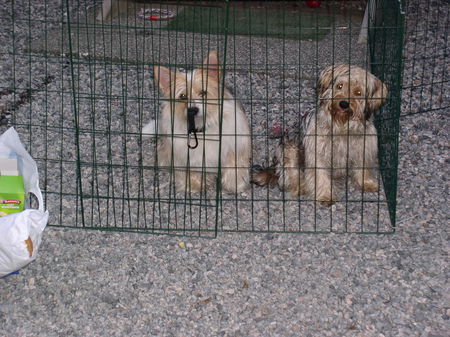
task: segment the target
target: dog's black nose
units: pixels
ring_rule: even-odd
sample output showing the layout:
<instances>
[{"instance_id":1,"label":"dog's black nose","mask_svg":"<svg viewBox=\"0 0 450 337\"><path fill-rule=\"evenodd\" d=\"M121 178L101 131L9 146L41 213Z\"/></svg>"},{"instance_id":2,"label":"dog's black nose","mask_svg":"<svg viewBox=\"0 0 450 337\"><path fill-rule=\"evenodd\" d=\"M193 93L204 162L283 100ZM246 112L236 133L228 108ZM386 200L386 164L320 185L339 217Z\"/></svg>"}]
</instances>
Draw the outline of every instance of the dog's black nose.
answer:
<instances>
[{"instance_id":1,"label":"dog's black nose","mask_svg":"<svg viewBox=\"0 0 450 337\"><path fill-rule=\"evenodd\" d=\"M342 109L348 109L349 107L349 102L347 101L341 101L340 100L339 105Z\"/></svg>"},{"instance_id":2,"label":"dog's black nose","mask_svg":"<svg viewBox=\"0 0 450 337\"><path fill-rule=\"evenodd\" d=\"M189 114L191 114L196 115L199 111L200 110L196 107L189 107L187 110Z\"/></svg>"}]
</instances>

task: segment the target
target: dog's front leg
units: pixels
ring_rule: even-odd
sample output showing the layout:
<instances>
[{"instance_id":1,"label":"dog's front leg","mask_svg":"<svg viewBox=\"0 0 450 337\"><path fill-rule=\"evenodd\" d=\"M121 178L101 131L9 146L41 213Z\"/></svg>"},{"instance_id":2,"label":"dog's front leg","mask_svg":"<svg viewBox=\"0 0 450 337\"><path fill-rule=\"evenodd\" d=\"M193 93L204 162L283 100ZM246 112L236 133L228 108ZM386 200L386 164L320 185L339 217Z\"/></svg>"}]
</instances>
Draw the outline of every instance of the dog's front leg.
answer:
<instances>
[{"instance_id":1,"label":"dog's front leg","mask_svg":"<svg viewBox=\"0 0 450 337\"><path fill-rule=\"evenodd\" d=\"M179 171L175 173L175 184L177 192L184 193L199 192L206 188L206 182L204 178L202 182L203 175L201 173L189 171Z\"/></svg>"},{"instance_id":2,"label":"dog's front leg","mask_svg":"<svg viewBox=\"0 0 450 337\"><path fill-rule=\"evenodd\" d=\"M241 151L240 153L236 154L233 152L228 153L222 165L222 185L225 190L232 193L239 193L244 191L248 188L249 182L249 155L248 151Z\"/></svg>"},{"instance_id":3,"label":"dog's front leg","mask_svg":"<svg viewBox=\"0 0 450 337\"><path fill-rule=\"evenodd\" d=\"M353 178L356 185L366 191L370 192L374 192L378 191L379 187L378 181L371 171L375 169L377 161L377 137L375 136L366 135L360 142L365 145L359 147L355 147L355 151L359 150L359 152L354 153L356 159L353 164L354 168L352 171L353 173ZM377 131L373 128L369 131L373 134Z\"/></svg>"},{"instance_id":4,"label":"dog's front leg","mask_svg":"<svg viewBox=\"0 0 450 337\"><path fill-rule=\"evenodd\" d=\"M353 178L357 186L368 192L375 192L379 190L379 186L378 182L374 176L373 175L370 169L367 169L359 168L357 169L353 169Z\"/></svg>"},{"instance_id":5,"label":"dog's front leg","mask_svg":"<svg viewBox=\"0 0 450 337\"><path fill-rule=\"evenodd\" d=\"M293 197L305 193L305 185L302 167L304 164L304 154L303 147L294 140L290 140L279 146L277 157L280 164L277 167L278 183L281 190L287 190Z\"/></svg>"},{"instance_id":6,"label":"dog's front leg","mask_svg":"<svg viewBox=\"0 0 450 337\"><path fill-rule=\"evenodd\" d=\"M310 197L314 198L315 200L323 205L330 206L335 203L335 198L332 192L332 180L330 170L322 167L310 168L305 168L305 176L306 188ZM318 167L322 164L317 163Z\"/></svg>"},{"instance_id":7,"label":"dog's front leg","mask_svg":"<svg viewBox=\"0 0 450 337\"><path fill-rule=\"evenodd\" d=\"M305 182L308 195L323 205L329 206L335 203L335 197L333 193L333 189L331 171L330 169L331 163L326 160L326 154L318 153L311 151L306 150L305 173Z\"/></svg>"},{"instance_id":8,"label":"dog's front leg","mask_svg":"<svg viewBox=\"0 0 450 337\"><path fill-rule=\"evenodd\" d=\"M335 197L333 191L331 168L331 146L328 137L308 136L304 138L305 156L305 183L306 191L310 198L312 198L321 204L328 206L332 205L335 201Z\"/></svg>"}]
</instances>

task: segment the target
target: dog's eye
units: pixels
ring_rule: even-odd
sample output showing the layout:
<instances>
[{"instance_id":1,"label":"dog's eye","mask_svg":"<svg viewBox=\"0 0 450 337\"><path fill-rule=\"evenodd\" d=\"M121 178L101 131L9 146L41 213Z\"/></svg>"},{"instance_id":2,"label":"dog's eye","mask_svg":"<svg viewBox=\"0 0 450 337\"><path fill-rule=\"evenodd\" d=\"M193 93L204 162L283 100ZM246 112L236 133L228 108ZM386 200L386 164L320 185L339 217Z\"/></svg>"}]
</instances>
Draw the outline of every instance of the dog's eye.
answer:
<instances>
[{"instance_id":1,"label":"dog's eye","mask_svg":"<svg viewBox=\"0 0 450 337\"><path fill-rule=\"evenodd\" d=\"M343 84L339 83L338 85L337 83L337 88L340 89L344 88L343 87Z\"/></svg>"},{"instance_id":2,"label":"dog's eye","mask_svg":"<svg viewBox=\"0 0 450 337\"><path fill-rule=\"evenodd\" d=\"M205 90L201 90L203 91L200 91L199 96L203 98L206 97L207 93Z\"/></svg>"},{"instance_id":3,"label":"dog's eye","mask_svg":"<svg viewBox=\"0 0 450 337\"><path fill-rule=\"evenodd\" d=\"M180 94L179 99L184 100L188 99L187 98L187 95L185 94Z\"/></svg>"},{"instance_id":4,"label":"dog's eye","mask_svg":"<svg viewBox=\"0 0 450 337\"><path fill-rule=\"evenodd\" d=\"M355 93L355 96L361 96L361 94L362 94L360 90L356 90L358 91L355 91L354 95Z\"/></svg>"}]
</instances>

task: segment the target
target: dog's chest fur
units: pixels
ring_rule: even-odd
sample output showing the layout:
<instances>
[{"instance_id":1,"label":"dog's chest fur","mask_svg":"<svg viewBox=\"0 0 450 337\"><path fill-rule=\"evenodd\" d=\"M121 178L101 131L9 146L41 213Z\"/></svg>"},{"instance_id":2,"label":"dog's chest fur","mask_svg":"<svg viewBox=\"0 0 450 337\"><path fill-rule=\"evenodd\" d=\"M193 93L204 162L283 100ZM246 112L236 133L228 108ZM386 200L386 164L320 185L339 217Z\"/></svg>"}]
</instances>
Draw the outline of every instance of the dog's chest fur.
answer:
<instances>
[{"instance_id":1,"label":"dog's chest fur","mask_svg":"<svg viewBox=\"0 0 450 337\"><path fill-rule=\"evenodd\" d=\"M319 161L320 165L337 170L334 174L339 175L344 174L346 169L350 167L355 166L362 162L365 151L375 151L377 140L376 130L371 120L367 121L365 125L359 121L351 120L343 124L339 123L333 122L330 115L320 112L317 115L313 114L306 123L306 130L303 139L303 143L310 158L306 160L309 164ZM317 154L317 158L313 157Z\"/></svg>"}]
</instances>

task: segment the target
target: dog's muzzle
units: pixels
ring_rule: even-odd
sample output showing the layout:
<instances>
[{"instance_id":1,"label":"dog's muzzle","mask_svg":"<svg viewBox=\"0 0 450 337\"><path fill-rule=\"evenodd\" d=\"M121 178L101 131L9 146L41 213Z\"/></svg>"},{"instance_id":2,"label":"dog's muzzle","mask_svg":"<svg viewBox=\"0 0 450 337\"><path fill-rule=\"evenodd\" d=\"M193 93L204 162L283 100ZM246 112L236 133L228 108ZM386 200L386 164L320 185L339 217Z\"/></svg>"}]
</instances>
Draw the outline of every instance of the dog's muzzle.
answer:
<instances>
[{"instance_id":1,"label":"dog's muzzle","mask_svg":"<svg viewBox=\"0 0 450 337\"><path fill-rule=\"evenodd\" d=\"M329 107L329 111L331 114L334 120L342 124L346 123L353 116L353 112L354 112L351 105L351 102L345 99L346 98L337 97L332 100L332 101Z\"/></svg>"}]
</instances>

